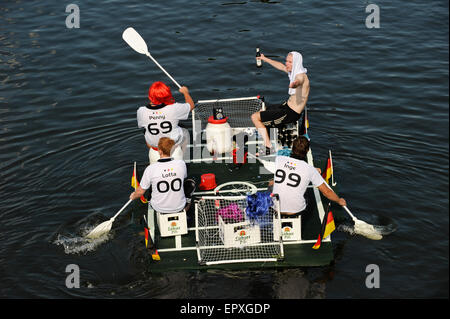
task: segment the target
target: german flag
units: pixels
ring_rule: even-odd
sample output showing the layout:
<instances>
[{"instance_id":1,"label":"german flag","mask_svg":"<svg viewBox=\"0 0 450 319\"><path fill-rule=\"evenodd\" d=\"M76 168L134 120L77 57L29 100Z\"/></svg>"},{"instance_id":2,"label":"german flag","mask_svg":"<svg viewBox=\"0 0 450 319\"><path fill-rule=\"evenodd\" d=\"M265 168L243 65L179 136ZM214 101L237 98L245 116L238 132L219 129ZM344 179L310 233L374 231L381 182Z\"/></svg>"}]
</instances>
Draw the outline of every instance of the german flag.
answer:
<instances>
[{"instance_id":1,"label":"german flag","mask_svg":"<svg viewBox=\"0 0 450 319\"><path fill-rule=\"evenodd\" d=\"M160 260L160 257L158 251L157 252L156 248L152 254L152 259L158 261Z\"/></svg>"},{"instance_id":2,"label":"german flag","mask_svg":"<svg viewBox=\"0 0 450 319\"><path fill-rule=\"evenodd\" d=\"M137 179L136 172L136 161L134 164L134 168L132 177L131 182L131 186L136 190L139 186L140 185ZM145 204L148 203L147 199L146 199L143 194L140 198L141 202Z\"/></svg>"},{"instance_id":3,"label":"german flag","mask_svg":"<svg viewBox=\"0 0 450 319\"><path fill-rule=\"evenodd\" d=\"M155 249L153 250L154 247L149 247L149 246L152 242L152 241L149 228L145 227L144 226L145 236L145 244L146 248L152 248L152 250L151 255L153 260L159 261L160 259L159 253L158 253L157 249Z\"/></svg>"},{"instance_id":4,"label":"german flag","mask_svg":"<svg viewBox=\"0 0 450 319\"><path fill-rule=\"evenodd\" d=\"M322 240L328 237L335 229L335 225L333 215L331 209L330 210L331 202L328 206L327 212L323 220L321 232L318 237L318 239L314 246L311 248L315 249L319 249L321 245Z\"/></svg>"},{"instance_id":5,"label":"german flag","mask_svg":"<svg viewBox=\"0 0 450 319\"><path fill-rule=\"evenodd\" d=\"M146 227L144 227L145 235L145 247L148 248L149 236L150 236L149 233L149 229Z\"/></svg>"},{"instance_id":6,"label":"german flag","mask_svg":"<svg viewBox=\"0 0 450 319\"><path fill-rule=\"evenodd\" d=\"M331 151L329 151L329 156L327 160L327 165L325 170L322 174L322 176L329 185L330 185L330 183L329 181L333 174L333 171L331 159Z\"/></svg>"}]
</instances>

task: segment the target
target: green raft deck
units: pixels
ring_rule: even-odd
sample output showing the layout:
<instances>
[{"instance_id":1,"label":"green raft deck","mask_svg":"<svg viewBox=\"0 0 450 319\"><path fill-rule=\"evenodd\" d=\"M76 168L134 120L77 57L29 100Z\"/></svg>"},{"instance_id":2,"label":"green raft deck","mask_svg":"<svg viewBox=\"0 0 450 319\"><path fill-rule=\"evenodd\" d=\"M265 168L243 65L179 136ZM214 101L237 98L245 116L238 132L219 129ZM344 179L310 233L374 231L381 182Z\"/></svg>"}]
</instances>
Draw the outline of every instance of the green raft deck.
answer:
<instances>
[{"instance_id":1,"label":"green raft deck","mask_svg":"<svg viewBox=\"0 0 450 319\"><path fill-rule=\"evenodd\" d=\"M301 241L283 241L284 257L274 262L263 261L259 262L242 262L206 265L199 263L197 252L197 245L195 233L195 219L194 215L195 207L194 202L187 214L188 234L170 237L158 237L159 229L155 222L157 243L157 247L161 260L151 262L150 271L184 270L219 269L239 270L246 269L304 267L329 265L334 258L331 235L323 241L319 249L312 248L316 241L321 230L323 214L327 208L329 201L316 189L308 188L305 197L308 203L307 212L302 215L301 222ZM258 162L245 164L237 169L233 169L233 164L218 163L200 164L192 164L188 165L189 176L199 176L207 172L214 172L217 179L217 184L238 180L239 176L254 176L253 180L244 180L254 184L261 190L267 187L268 181L271 177L270 175L260 176L259 171L262 166ZM331 206L335 220L340 216L344 216L345 212L337 205ZM324 170L325 162L315 162L315 166ZM194 196L194 201L202 196Z\"/></svg>"},{"instance_id":2,"label":"green raft deck","mask_svg":"<svg viewBox=\"0 0 450 319\"><path fill-rule=\"evenodd\" d=\"M261 240L239 246L226 246L224 237L218 237L213 241L207 242L198 234L206 229L218 228L217 216L210 218L206 226L199 224L199 208L206 195L202 194L197 190L192 200L192 204L186 215L188 234L166 237L161 237L156 217L150 206L147 215L148 227L152 228L160 260L152 260L149 271L220 269L251 269L320 266L329 265L334 259L333 253L332 234L323 241L319 249L312 248L316 242L321 231L322 223L329 201L317 189L309 186L305 194L305 198L307 202L307 212L301 215L301 238L296 240L284 240L279 234L275 234L275 229L285 221L280 215L279 210L271 207L271 235L263 239L264 228L257 230L261 235ZM187 161L188 177L192 177L199 183L201 174L214 173L217 185L231 182L245 182L254 185L260 193L267 190L268 182L273 179L273 175L267 171L259 161L249 157L248 162L239 166L228 160L208 160L204 158ZM229 116L228 121L234 133L239 132L247 132L253 125L250 120L250 115L254 112L265 109L264 100L258 97L250 98L220 100L200 101L193 112L192 119L193 138L200 136L201 144L208 140L203 137L204 127L212 113L214 108L219 106ZM251 252L257 245L261 246L272 245L273 253L269 250L264 252L264 258L259 255L234 259L226 255L230 252L235 251L237 255ZM328 154L324 155L321 161L313 160L312 150L309 150L307 158L308 163L320 168L325 172ZM332 203L331 208L335 221L346 215L345 211L338 205ZM205 262L204 256L209 254L208 249L217 250L218 254L213 262ZM300 122L287 127L298 136ZM282 148L286 146L278 134L273 142ZM302 130L307 133L308 124L305 111L302 124ZM213 204L209 209L213 217L218 211L218 206ZM259 141L246 141L246 146ZM245 201L240 201L240 207L245 206ZM334 183L330 183L332 188L336 191ZM257 134L250 134L254 139ZM266 159L273 161L274 157ZM275 219L278 224L275 228ZM222 261L220 256L225 256Z\"/></svg>"}]
</instances>

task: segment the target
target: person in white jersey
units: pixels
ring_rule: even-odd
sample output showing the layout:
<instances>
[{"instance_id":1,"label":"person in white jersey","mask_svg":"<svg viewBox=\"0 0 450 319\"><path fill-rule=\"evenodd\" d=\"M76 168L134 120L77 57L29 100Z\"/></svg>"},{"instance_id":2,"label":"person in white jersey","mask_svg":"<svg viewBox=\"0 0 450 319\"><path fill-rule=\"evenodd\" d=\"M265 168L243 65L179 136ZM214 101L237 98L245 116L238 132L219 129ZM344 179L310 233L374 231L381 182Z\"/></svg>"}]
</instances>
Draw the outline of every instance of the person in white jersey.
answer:
<instances>
[{"instance_id":1,"label":"person in white jersey","mask_svg":"<svg viewBox=\"0 0 450 319\"><path fill-rule=\"evenodd\" d=\"M277 156L275 160L276 168L274 175L273 186L273 193L279 195L280 201L280 212L284 215L288 215L295 216L299 215L305 211L307 204L304 195L310 182L314 187L318 187L319 191L328 199L337 203L342 206L346 206L346 201L338 196L332 189L327 186L326 182L315 167L307 163L305 159L309 148L309 141L305 136L300 136L294 140L292 149L291 156Z\"/></svg>"},{"instance_id":2,"label":"person in white jersey","mask_svg":"<svg viewBox=\"0 0 450 319\"><path fill-rule=\"evenodd\" d=\"M149 165L145 170L139 186L136 191L130 194L130 199L134 200L143 196L146 190L150 189L150 204L155 211L162 213L176 213L186 209L188 212L190 205L190 198L195 188L195 184L193 180L187 179L187 169L184 160L176 160L170 157L171 152L175 146L175 142L171 138L163 137L158 141L158 150L160 158L157 162Z\"/></svg>"},{"instance_id":3,"label":"person in white jersey","mask_svg":"<svg viewBox=\"0 0 450 319\"><path fill-rule=\"evenodd\" d=\"M157 145L160 137L168 137L174 140L177 146L181 146L181 152L179 147L174 149L175 154L172 155L178 159L183 157L182 155L189 140L189 134L188 130L178 126L179 121L188 119L189 113L195 106L192 98L189 93L188 88L183 86L178 91L183 94L185 99L185 103L177 103L173 97L170 88L164 82L159 81L152 84L149 89L148 97L150 101L148 105L139 107L137 111L137 120L138 126L144 130L146 144L149 148L149 153L150 163L154 162L159 158Z\"/></svg>"},{"instance_id":4,"label":"person in white jersey","mask_svg":"<svg viewBox=\"0 0 450 319\"><path fill-rule=\"evenodd\" d=\"M303 67L303 57L298 51L292 51L287 54L285 64L266 57L262 54L256 58L268 63L275 68L288 74L289 80L289 98L280 105L272 105L267 107L265 111L255 112L251 117L253 123L263 137L265 146L265 155L270 154L272 149L270 139L268 134L267 127L276 127L283 124L294 123L299 120L304 109L309 95L310 87L308 76L306 75L307 69ZM264 153L259 155L264 155Z\"/></svg>"}]
</instances>

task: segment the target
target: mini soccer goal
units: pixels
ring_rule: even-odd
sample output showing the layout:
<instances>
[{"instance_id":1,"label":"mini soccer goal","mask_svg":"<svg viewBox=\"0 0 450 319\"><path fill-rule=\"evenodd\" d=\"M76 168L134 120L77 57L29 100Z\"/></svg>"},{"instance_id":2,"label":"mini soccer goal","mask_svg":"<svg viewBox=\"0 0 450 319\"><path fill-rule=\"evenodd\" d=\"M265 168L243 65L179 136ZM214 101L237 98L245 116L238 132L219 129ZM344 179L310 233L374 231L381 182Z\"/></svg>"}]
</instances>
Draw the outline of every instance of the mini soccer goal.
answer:
<instances>
[{"instance_id":1,"label":"mini soccer goal","mask_svg":"<svg viewBox=\"0 0 450 319\"><path fill-rule=\"evenodd\" d=\"M197 255L199 263L209 265L231 263L258 262L273 262L283 259L284 255L280 232L274 232L274 224L280 226L279 202L276 197L272 197L270 194L258 192L247 196L205 196L196 202L195 211L195 232L197 244Z\"/></svg>"},{"instance_id":2,"label":"mini soccer goal","mask_svg":"<svg viewBox=\"0 0 450 319\"><path fill-rule=\"evenodd\" d=\"M263 144L262 136L260 136L251 119L251 114L271 108L265 105L264 99L258 96L252 97L210 100L202 100L198 101L195 108L192 112L192 127L194 140L205 139L207 148L210 153L223 154L230 152L234 149L233 141L240 147L245 144L248 146L253 145ZM287 147L291 148L293 141L299 133L299 122L295 123L285 124L269 128L269 135L273 144L277 151ZM256 147L253 147L251 151L256 152ZM200 135L204 132L205 136Z\"/></svg>"},{"instance_id":3,"label":"mini soccer goal","mask_svg":"<svg viewBox=\"0 0 450 319\"><path fill-rule=\"evenodd\" d=\"M251 120L251 114L265 109L265 105L262 99L258 97L247 97L245 98L217 99L218 100L204 100L198 101L195 108L192 112L192 123L193 137L195 141L205 140L207 148L210 154L226 154L232 152L238 144L242 148L245 143L253 145L257 145L257 131Z\"/></svg>"},{"instance_id":4,"label":"mini soccer goal","mask_svg":"<svg viewBox=\"0 0 450 319\"><path fill-rule=\"evenodd\" d=\"M254 127L250 117L254 113L265 109L265 105L262 99L258 97L246 97L242 98L221 99L211 100L202 100L198 101L195 108L192 112L192 121L200 121L202 124L207 123L211 116L216 117L217 121L227 117L227 121L231 128L235 129L244 128L249 128Z\"/></svg>"}]
</instances>

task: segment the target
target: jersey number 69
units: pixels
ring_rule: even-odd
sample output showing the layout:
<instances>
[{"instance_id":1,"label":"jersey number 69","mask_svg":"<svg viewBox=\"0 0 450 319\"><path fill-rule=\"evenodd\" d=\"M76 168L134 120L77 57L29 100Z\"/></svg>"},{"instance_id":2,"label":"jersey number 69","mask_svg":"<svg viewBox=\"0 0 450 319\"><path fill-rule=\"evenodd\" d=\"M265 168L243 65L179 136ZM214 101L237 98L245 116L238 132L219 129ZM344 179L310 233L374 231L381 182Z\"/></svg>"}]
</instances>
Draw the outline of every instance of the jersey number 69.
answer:
<instances>
[{"instance_id":1,"label":"jersey number 69","mask_svg":"<svg viewBox=\"0 0 450 319\"><path fill-rule=\"evenodd\" d=\"M171 122L167 121L164 121L159 124L160 130L157 126L156 128L151 126L159 125L157 124L159 123L150 123L147 128L150 134L152 135L156 135L160 134L160 131L161 128L161 133L166 134L171 132L172 130L172 126Z\"/></svg>"}]
</instances>

